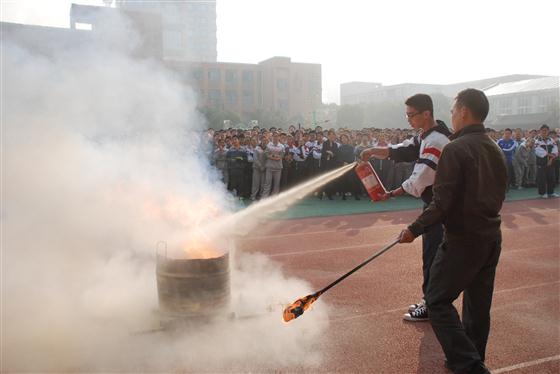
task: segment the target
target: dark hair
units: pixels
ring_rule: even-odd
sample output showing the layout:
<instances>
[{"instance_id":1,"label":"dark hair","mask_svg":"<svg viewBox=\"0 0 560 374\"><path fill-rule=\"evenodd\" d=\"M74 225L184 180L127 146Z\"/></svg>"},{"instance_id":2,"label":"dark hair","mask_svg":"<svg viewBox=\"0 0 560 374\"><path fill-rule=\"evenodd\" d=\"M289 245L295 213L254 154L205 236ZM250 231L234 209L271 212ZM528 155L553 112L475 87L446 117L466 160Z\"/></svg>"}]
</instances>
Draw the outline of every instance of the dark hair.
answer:
<instances>
[{"instance_id":1,"label":"dark hair","mask_svg":"<svg viewBox=\"0 0 560 374\"><path fill-rule=\"evenodd\" d=\"M513 131L509 128L505 128L504 131L504 132L508 131L511 132Z\"/></svg>"},{"instance_id":2,"label":"dark hair","mask_svg":"<svg viewBox=\"0 0 560 374\"><path fill-rule=\"evenodd\" d=\"M460 91L457 95L455 99L458 106L468 108L474 117L478 119L483 123L486 118L489 111L489 102L484 92L476 89L471 88L467 88L467 89Z\"/></svg>"},{"instance_id":3,"label":"dark hair","mask_svg":"<svg viewBox=\"0 0 560 374\"><path fill-rule=\"evenodd\" d=\"M539 129L539 130L543 130L541 129L545 128L549 130L550 129L548 125L546 124L542 124Z\"/></svg>"},{"instance_id":4,"label":"dark hair","mask_svg":"<svg viewBox=\"0 0 560 374\"><path fill-rule=\"evenodd\" d=\"M420 112L429 111L431 116L433 117L433 102L430 96L426 94L415 94L407 99L405 102L405 105L410 106L414 108Z\"/></svg>"}]
</instances>

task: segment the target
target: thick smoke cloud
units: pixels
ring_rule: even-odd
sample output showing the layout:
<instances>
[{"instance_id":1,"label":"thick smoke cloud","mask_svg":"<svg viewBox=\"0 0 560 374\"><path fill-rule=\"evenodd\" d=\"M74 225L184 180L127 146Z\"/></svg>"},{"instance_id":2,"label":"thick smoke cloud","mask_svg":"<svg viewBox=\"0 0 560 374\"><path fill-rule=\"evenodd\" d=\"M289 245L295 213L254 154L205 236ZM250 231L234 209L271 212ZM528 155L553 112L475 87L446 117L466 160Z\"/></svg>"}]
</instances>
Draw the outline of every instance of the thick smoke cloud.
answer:
<instances>
[{"instance_id":1,"label":"thick smoke cloud","mask_svg":"<svg viewBox=\"0 0 560 374\"><path fill-rule=\"evenodd\" d=\"M2 371L235 371L290 367L316 367L322 360L314 340L327 326L324 304L311 319L302 318L289 325L282 324L280 304L311 292L306 283L283 276L278 267L262 256L237 253L232 276L232 310L238 316L172 333L158 331L159 323L155 274L155 246L161 239L175 244L187 240L190 230L232 213L235 205L208 164L204 139L200 139L203 121L195 109L196 98L192 90L179 83L180 79L153 61L142 61L128 57L128 47L96 43L68 48L47 57L4 39L2 58L2 334Z\"/></svg>"}]
</instances>

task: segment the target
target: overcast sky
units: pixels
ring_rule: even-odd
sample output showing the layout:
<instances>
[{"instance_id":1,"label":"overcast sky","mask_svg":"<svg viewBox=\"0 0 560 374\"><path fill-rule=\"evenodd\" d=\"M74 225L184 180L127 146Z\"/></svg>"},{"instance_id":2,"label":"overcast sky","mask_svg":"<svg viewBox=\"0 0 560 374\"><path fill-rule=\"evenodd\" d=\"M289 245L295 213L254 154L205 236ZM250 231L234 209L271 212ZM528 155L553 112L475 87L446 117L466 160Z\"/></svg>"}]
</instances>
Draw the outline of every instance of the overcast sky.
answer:
<instances>
[{"instance_id":1,"label":"overcast sky","mask_svg":"<svg viewBox=\"0 0 560 374\"><path fill-rule=\"evenodd\" d=\"M560 75L559 28L560 0L509 1L495 0L454 1L450 0L399 0L383 1L361 0L327 1L321 0L217 0L218 61L256 63L273 56L290 56L292 61L321 63L323 71L323 98L325 102L338 102L340 83L357 80L379 82L385 85L410 82L445 84L511 74L527 74ZM2 0L2 21L68 27L70 0ZM102 5L102 0L75 0L76 3Z\"/></svg>"}]
</instances>

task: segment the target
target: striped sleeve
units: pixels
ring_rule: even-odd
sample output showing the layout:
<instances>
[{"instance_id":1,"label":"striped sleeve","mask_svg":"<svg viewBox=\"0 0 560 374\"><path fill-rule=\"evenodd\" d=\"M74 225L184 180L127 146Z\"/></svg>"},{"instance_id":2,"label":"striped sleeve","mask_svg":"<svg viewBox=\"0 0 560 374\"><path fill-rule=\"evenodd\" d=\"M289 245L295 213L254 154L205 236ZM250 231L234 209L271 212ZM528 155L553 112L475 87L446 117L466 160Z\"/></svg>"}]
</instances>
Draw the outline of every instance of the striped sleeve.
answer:
<instances>
[{"instance_id":1,"label":"striped sleeve","mask_svg":"<svg viewBox=\"0 0 560 374\"><path fill-rule=\"evenodd\" d=\"M426 187L433 185L437 168L443 147L449 142L448 138L441 133L433 132L427 138L423 140L418 160L417 160L411 175L402 185L403 189L408 193L416 197L420 197Z\"/></svg>"}]
</instances>

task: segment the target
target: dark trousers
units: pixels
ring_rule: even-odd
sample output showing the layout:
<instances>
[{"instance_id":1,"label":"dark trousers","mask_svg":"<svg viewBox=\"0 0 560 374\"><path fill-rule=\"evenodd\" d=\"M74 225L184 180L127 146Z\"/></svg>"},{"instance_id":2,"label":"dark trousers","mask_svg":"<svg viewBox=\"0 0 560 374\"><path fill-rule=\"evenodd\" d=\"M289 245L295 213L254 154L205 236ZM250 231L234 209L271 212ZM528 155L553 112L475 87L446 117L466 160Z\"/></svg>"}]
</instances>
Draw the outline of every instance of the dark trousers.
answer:
<instances>
[{"instance_id":1,"label":"dark trousers","mask_svg":"<svg viewBox=\"0 0 560 374\"><path fill-rule=\"evenodd\" d=\"M227 189L231 191L235 190L237 194L238 198L243 196L245 183L244 179L244 175L242 170L236 170L234 171L230 170L229 177L229 181Z\"/></svg>"},{"instance_id":2,"label":"dark trousers","mask_svg":"<svg viewBox=\"0 0 560 374\"><path fill-rule=\"evenodd\" d=\"M501 250L501 234L492 240L475 239L470 237L451 238L447 235L438 249L430 271L430 276L426 300L430 316L430 321L435 334L445 354L449 367L456 372L469 369L482 364L485 359L485 352L490 326L490 310L493 292L495 273ZM462 322L452 302L457 299L463 291L463 299Z\"/></svg>"},{"instance_id":3,"label":"dark trousers","mask_svg":"<svg viewBox=\"0 0 560 374\"><path fill-rule=\"evenodd\" d=\"M442 242L444 232L442 223L438 223L428 227L425 232L422 236L422 249L423 271L423 282L422 287L423 295L426 295L429 281L430 270L438 248ZM425 204L424 210L427 206Z\"/></svg>"},{"instance_id":4,"label":"dark trousers","mask_svg":"<svg viewBox=\"0 0 560 374\"><path fill-rule=\"evenodd\" d=\"M507 166L507 185L506 189L509 190L510 186L515 185L515 174L512 160L507 160L506 164Z\"/></svg>"},{"instance_id":5,"label":"dark trousers","mask_svg":"<svg viewBox=\"0 0 560 374\"><path fill-rule=\"evenodd\" d=\"M537 174L536 178L537 180L538 194L542 195L547 194L554 194L555 180L554 182L555 174L554 165L549 166L545 164L537 164Z\"/></svg>"}]
</instances>

